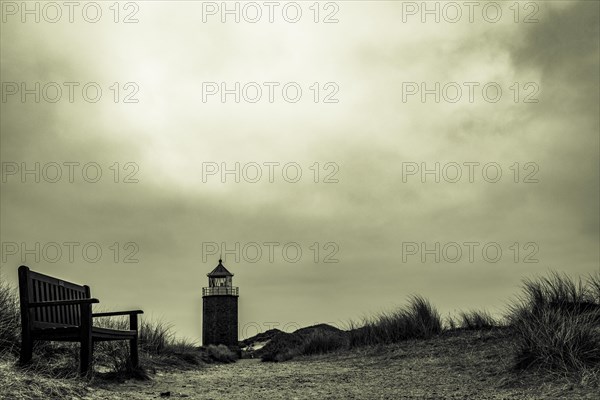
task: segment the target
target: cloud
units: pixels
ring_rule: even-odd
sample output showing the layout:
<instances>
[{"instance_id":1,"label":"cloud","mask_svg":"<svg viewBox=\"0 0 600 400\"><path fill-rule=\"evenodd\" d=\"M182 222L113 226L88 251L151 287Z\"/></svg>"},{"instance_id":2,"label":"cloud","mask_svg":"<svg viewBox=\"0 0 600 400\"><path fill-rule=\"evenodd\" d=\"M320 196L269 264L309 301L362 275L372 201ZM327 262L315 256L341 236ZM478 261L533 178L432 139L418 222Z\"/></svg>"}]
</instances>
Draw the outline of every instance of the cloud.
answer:
<instances>
[{"instance_id":1,"label":"cloud","mask_svg":"<svg viewBox=\"0 0 600 400\"><path fill-rule=\"evenodd\" d=\"M402 23L397 3L344 3L339 24L202 24L199 3L186 3L184 8L144 2L139 24L5 24L2 37L2 81L96 81L104 90L101 102L2 103L0 125L3 163L97 162L103 170L101 182L24 183L12 175L1 187L2 242L98 242L105 252L101 263L27 261L33 268L90 285L106 308L139 307L173 322L181 335L199 338L201 289L218 255L203 259L203 243L259 244L264 253L259 263L226 253L226 264L240 288L240 326L277 321L281 324L344 321L399 304L412 292L427 295L445 312L476 305L498 311L517 288L521 277L555 268L575 274L591 272L598 264L598 66L598 2L583 2L557 7L557 2L540 4L539 24L513 24L510 13L501 23ZM201 89L202 82L297 81L305 89L302 102L202 103ZM484 102L478 89L478 101L439 102L402 101L402 82L434 83L497 82L505 89L501 102ZM423 264L419 253L403 263L402 242L462 243L471 241L500 243L504 252L501 261L493 265L478 255L475 262L435 263L431 254ZM204 162L225 162L228 166L280 162L274 184L266 180L267 168L260 183L221 183L219 174L202 182ZM463 166L460 183L422 183L418 174L402 182L404 162L443 167L453 161ZM537 105L512 102L512 83L538 82L540 89ZM129 80L139 85L138 104L113 103L111 85L117 81L121 90ZM339 103L314 103L309 85L337 82ZM281 175L282 165L296 161L304 172L300 183L288 183ZM488 184L482 176L482 166L493 161L502 167L502 181ZM298 263L287 262L281 253L284 243L300 243L304 255ZM535 184L513 183L516 161L522 182L528 161L538 166ZM2 279L15 280L19 257L13 256L2 262ZM122 263L128 241L137 244L139 264ZM123 184L126 162L135 162L139 183ZM539 264L523 264L528 242L537 244ZM326 162L335 162L339 183L323 183ZM479 162L474 182L469 184L463 162ZM273 263L268 261L265 242L279 242ZM323 263L323 258L334 253L339 263ZM114 183L114 163L118 161L119 183ZM115 242L119 248L118 263L113 262ZM314 183L316 161L320 183ZM509 247L518 242L518 256Z\"/></svg>"}]
</instances>

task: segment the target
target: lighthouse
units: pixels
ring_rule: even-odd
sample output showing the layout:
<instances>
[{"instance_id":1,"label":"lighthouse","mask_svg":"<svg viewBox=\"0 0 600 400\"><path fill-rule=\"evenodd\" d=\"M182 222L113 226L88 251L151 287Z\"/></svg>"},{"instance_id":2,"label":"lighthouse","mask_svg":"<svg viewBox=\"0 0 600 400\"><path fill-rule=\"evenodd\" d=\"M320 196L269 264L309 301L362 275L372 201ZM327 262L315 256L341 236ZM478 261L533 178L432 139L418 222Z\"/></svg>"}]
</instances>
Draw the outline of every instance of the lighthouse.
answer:
<instances>
[{"instance_id":1,"label":"lighthouse","mask_svg":"<svg viewBox=\"0 0 600 400\"><path fill-rule=\"evenodd\" d=\"M232 280L233 274L228 271L219 258L219 264L208 275L208 287L204 287L202 291L203 299L203 319L202 342L204 346L222 344L228 346L238 346L238 303L239 291L238 287L232 286Z\"/></svg>"}]
</instances>

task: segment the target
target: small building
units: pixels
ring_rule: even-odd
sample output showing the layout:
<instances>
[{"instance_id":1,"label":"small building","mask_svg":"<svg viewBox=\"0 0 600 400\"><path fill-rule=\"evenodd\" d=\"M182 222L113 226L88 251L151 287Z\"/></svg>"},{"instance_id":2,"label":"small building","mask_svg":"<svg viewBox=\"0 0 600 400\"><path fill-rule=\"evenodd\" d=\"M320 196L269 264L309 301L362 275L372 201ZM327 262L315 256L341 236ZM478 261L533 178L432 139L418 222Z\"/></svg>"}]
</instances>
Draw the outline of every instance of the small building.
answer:
<instances>
[{"instance_id":1,"label":"small building","mask_svg":"<svg viewBox=\"0 0 600 400\"><path fill-rule=\"evenodd\" d=\"M202 342L203 346L222 344L228 346L238 346L238 306L239 288L232 286L232 278L234 275L228 271L219 258L219 265L208 274L209 286L203 288L202 292L203 300L203 319Z\"/></svg>"}]
</instances>

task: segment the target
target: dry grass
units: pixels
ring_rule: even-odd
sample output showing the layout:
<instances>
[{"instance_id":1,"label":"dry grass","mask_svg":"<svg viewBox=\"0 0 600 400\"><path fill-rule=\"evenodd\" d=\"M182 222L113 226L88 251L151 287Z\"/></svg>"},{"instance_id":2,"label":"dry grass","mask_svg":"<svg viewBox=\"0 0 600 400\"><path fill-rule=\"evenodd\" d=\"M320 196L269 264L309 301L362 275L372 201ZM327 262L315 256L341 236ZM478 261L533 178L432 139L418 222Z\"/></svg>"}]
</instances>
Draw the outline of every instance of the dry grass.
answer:
<instances>
[{"instance_id":1,"label":"dry grass","mask_svg":"<svg viewBox=\"0 0 600 400\"><path fill-rule=\"evenodd\" d=\"M95 363L100 366L108 367L109 376L121 379L132 377L140 379L148 379L146 368L154 371L161 368L178 369L182 370L197 367L215 361L200 350L196 344L190 340L177 338L173 330L173 326L160 320L154 321L141 320L139 331L139 350L141 369L133 369L129 361L129 348L128 343L124 341L104 342L98 343L95 352ZM100 326L115 329L129 329L129 322L127 317L109 317L99 319L94 322Z\"/></svg>"},{"instance_id":2,"label":"dry grass","mask_svg":"<svg viewBox=\"0 0 600 400\"><path fill-rule=\"evenodd\" d=\"M436 309L425 298L418 296L413 296L406 307L400 309L390 313L383 313L371 320L365 321L359 326L351 321L349 331L343 331L323 325L319 325L299 330L293 333L281 333L275 336L265 348L261 356L262 361L286 361L300 355L322 354L348 348L389 344L412 339L428 339L442 332L442 320Z\"/></svg>"},{"instance_id":3,"label":"dry grass","mask_svg":"<svg viewBox=\"0 0 600 400\"><path fill-rule=\"evenodd\" d=\"M347 335L336 332L322 330L313 332L305 339L300 353L304 355L323 354L346 348L348 344L348 340Z\"/></svg>"},{"instance_id":4,"label":"dry grass","mask_svg":"<svg viewBox=\"0 0 600 400\"><path fill-rule=\"evenodd\" d=\"M579 279L574 280L563 274L552 273L547 277L525 280L523 286L523 292L511 306L508 317L517 342L516 366L520 368L541 368L568 373L586 371L594 375L600 367L600 317L599 274L592 275L586 280Z\"/></svg>"},{"instance_id":5,"label":"dry grass","mask_svg":"<svg viewBox=\"0 0 600 400\"><path fill-rule=\"evenodd\" d=\"M25 369L15 368L14 362L0 356L0 394L1 398L10 399L28 400L51 399L65 399L80 398L86 391L86 383L82 380L40 374L38 368L29 368Z\"/></svg>"},{"instance_id":6,"label":"dry grass","mask_svg":"<svg viewBox=\"0 0 600 400\"><path fill-rule=\"evenodd\" d=\"M474 311L462 312L459 313L459 320L458 327L462 329L471 330L476 330L491 329L500 325L500 322L496 321L494 317L486 311L476 310L472 310Z\"/></svg>"},{"instance_id":7,"label":"dry grass","mask_svg":"<svg viewBox=\"0 0 600 400\"><path fill-rule=\"evenodd\" d=\"M408 306L391 313L382 313L374 319L365 321L363 326L357 327L355 323L350 323L351 327L349 334L349 343L350 347L357 347L369 345L375 345L388 344L410 339L427 339L442 332L442 320L439 313L429 301L420 296L414 296L410 298Z\"/></svg>"},{"instance_id":8,"label":"dry grass","mask_svg":"<svg viewBox=\"0 0 600 400\"><path fill-rule=\"evenodd\" d=\"M0 282L0 353L5 352L14 353L18 350L20 337L18 335L20 331L20 315L17 291L5 282Z\"/></svg>"}]
</instances>

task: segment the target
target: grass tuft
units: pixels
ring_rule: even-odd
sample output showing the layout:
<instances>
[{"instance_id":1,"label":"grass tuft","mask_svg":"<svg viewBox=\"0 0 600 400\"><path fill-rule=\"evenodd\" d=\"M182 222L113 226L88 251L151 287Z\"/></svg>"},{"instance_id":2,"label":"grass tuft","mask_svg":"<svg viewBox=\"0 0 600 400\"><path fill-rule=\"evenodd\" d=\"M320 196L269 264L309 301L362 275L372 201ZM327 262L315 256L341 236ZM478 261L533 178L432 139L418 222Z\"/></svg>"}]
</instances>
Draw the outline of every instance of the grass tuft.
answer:
<instances>
[{"instance_id":1,"label":"grass tuft","mask_svg":"<svg viewBox=\"0 0 600 400\"><path fill-rule=\"evenodd\" d=\"M352 322L349 334L349 343L350 347L356 347L368 345L373 345L388 344L410 339L427 339L442 332L442 320L436 308L427 300L420 296L414 296L410 298L408 306L391 313L383 313L374 319L365 321L362 326L358 327Z\"/></svg>"},{"instance_id":2,"label":"grass tuft","mask_svg":"<svg viewBox=\"0 0 600 400\"><path fill-rule=\"evenodd\" d=\"M487 311L472 310L474 311L462 312L459 313L459 325L458 325L461 329L472 330L482 330L491 329L500 325Z\"/></svg>"},{"instance_id":3,"label":"grass tuft","mask_svg":"<svg viewBox=\"0 0 600 400\"><path fill-rule=\"evenodd\" d=\"M598 274L592 275L585 281L581 279L573 280L566 275L553 272L550 276L524 280L523 292L510 307L508 318L515 335L517 353L516 358L516 368L526 369L534 367L566 372L581 371L591 368L596 369L600 366L600 306L598 286L600 279Z\"/></svg>"},{"instance_id":4,"label":"grass tuft","mask_svg":"<svg viewBox=\"0 0 600 400\"><path fill-rule=\"evenodd\" d=\"M346 335L336 332L320 330L319 331L315 331L305 338L300 353L304 355L323 354L331 352L347 347L348 341Z\"/></svg>"},{"instance_id":5,"label":"grass tuft","mask_svg":"<svg viewBox=\"0 0 600 400\"><path fill-rule=\"evenodd\" d=\"M17 354L20 347L20 339L19 335L20 329L20 312L17 291L5 282L0 282L0 354L7 353Z\"/></svg>"}]
</instances>

